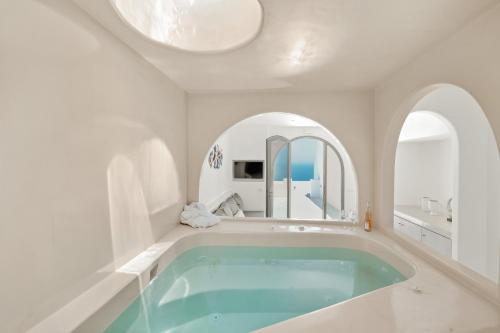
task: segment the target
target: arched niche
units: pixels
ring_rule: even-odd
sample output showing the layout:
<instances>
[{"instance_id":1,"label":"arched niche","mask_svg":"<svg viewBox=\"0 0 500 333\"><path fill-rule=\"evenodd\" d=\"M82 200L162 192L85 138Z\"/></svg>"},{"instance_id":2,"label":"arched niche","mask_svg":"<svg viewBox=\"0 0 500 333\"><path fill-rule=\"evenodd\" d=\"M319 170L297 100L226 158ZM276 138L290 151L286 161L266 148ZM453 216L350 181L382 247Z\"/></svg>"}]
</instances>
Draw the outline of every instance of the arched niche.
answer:
<instances>
[{"instance_id":1,"label":"arched niche","mask_svg":"<svg viewBox=\"0 0 500 333\"><path fill-rule=\"evenodd\" d=\"M381 167L378 169L379 189L381 211L379 216L383 217L385 227L392 222L394 203L394 166L399 134L405 120L410 112L427 110L439 115L448 121L455 130L458 144L456 155L457 170L454 193L453 211L457 214L456 220L453 224L453 231L456 236L456 244L453 249L453 256L462 264L495 282L498 281L500 227L499 226L500 214L498 208L500 201L500 163L497 143L490 125L480 105L472 95L458 86L447 84L437 84L422 89L406 100L393 117L389 125L384 142Z\"/></svg>"},{"instance_id":2,"label":"arched niche","mask_svg":"<svg viewBox=\"0 0 500 333\"><path fill-rule=\"evenodd\" d=\"M291 142L295 139L302 137L315 137L333 147L337 151L345 169L345 218L352 211L357 218L358 212L358 184L357 175L348 152L339 140L323 126L315 121L292 113L270 112L246 118L234 124L225 130L212 144L205 155L199 175L198 199L211 208L220 202L228 192L238 192L238 186L232 187L226 184L232 180L228 175L227 170L231 170L233 160L243 159L237 154L230 154L227 147L231 146L233 151L246 151L245 160L266 160L266 139L278 135ZM210 168L209 161L209 156L216 144L223 152L224 157L221 167L226 169L225 177L221 179L221 172L214 168ZM256 187L255 191L261 191L262 196L259 200L261 206L265 206L265 182L262 189ZM249 188L255 184L244 184ZM247 200L253 206L257 203Z\"/></svg>"}]
</instances>

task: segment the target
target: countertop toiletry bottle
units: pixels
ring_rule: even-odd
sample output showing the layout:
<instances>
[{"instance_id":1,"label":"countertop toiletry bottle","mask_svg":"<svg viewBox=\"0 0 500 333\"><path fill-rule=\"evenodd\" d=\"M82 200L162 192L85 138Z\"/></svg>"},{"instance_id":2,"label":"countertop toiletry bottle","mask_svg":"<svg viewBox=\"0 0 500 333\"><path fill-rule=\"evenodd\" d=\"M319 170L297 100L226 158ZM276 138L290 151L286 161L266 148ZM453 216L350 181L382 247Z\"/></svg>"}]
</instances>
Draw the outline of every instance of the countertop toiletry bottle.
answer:
<instances>
[{"instance_id":1,"label":"countertop toiletry bottle","mask_svg":"<svg viewBox=\"0 0 500 333\"><path fill-rule=\"evenodd\" d=\"M372 229L372 223L373 223L372 219L372 215L369 202L368 204L367 202L367 206L365 214L364 225L364 230L368 232L370 232Z\"/></svg>"},{"instance_id":2,"label":"countertop toiletry bottle","mask_svg":"<svg viewBox=\"0 0 500 333\"><path fill-rule=\"evenodd\" d=\"M429 211L428 207L428 203L431 198L424 196L426 197L421 197L420 200L420 206L422 210L427 212L428 211Z\"/></svg>"}]
</instances>

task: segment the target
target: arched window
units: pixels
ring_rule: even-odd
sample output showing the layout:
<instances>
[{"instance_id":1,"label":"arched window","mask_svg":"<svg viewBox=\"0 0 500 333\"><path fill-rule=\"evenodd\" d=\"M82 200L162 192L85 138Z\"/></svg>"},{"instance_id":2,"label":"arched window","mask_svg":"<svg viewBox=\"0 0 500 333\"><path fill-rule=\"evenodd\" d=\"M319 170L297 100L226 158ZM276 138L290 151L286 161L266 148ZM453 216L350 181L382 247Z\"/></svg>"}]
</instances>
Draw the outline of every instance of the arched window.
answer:
<instances>
[{"instance_id":1,"label":"arched window","mask_svg":"<svg viewBox=\"0 0 500 333\"><path fill-rule=\"evenodd\" d=\"M345 219L345 177L344 162L339 152L332 144L321 138L313 136L301 136L290 139L278 135L266 139L266 160L267 164L266 181L266 216L277 218L302 218L333 219Z\"/></svg>"}]
</instances>

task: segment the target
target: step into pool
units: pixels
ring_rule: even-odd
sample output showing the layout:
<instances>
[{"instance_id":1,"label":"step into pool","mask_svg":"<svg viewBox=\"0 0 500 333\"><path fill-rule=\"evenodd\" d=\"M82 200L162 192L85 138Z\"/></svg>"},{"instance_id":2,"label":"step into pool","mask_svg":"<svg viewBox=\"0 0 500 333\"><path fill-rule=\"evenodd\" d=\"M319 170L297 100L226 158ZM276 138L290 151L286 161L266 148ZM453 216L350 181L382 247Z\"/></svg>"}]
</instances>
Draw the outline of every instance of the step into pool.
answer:
<instances>
[{"instance_id":1,"label":"step into pool","mask_svg":"<svg viewBox=\"0 0 500 333\"><path fill-rule=\"evenodd\" d=\"M265 247L243 246L204 246L193 248L183 253L170 263L107 329L105 333L191 333L195 332L212 333L245 333L346 300L383 287L405 280L404 276L393 267L377 257L366 252L345 248L313 247Z\"/></svg>"}]
</instances>

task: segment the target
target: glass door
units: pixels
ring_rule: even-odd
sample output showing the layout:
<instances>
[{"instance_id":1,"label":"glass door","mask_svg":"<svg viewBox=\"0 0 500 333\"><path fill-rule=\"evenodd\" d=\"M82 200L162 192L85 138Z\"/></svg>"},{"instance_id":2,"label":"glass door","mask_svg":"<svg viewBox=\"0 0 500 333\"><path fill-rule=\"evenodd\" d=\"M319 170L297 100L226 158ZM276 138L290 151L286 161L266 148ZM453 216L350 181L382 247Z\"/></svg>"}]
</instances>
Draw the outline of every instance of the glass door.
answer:
<instances>
[{"instance_id":1,"label":"glass door","mask_svg":"<svg viewBox=\"0 0 500 333\"><path fill-rule=\"evenodd\" d=\"M289 207L289 174L290 170L289 165L289 140L280 136L274 136L266 139L266 217L281 218L286 218L290 216Z\"/></svg>"},{"instance_id":2,"label":"glass door","mask_svg":"<svg viewBox=\"0 0 500 333\"><path fill-rule=\"evenodd\" d=\"M344 199L345 185L345 178L343 161L338 151L331 145L320 138L308 136L300 137L290 140L280 136L274 136L266 140L266 217L279 218L318 219L345 219Z\"/></svg>"},{"instance_id":3,"label":"glass door","mask_svg":"<svg viewBox=\"0 0 500 333\"><path fill-rule=\"evenodd\" d=\"M291 213L290 217L294 218L309 219L324 219L324 192L325 162L324 153L325 145L323 141L312 137L302 137L292 141L290 146L291 152L290 166L291 168L291 188L290 203Z\"/></svg>"}]
</instances>

